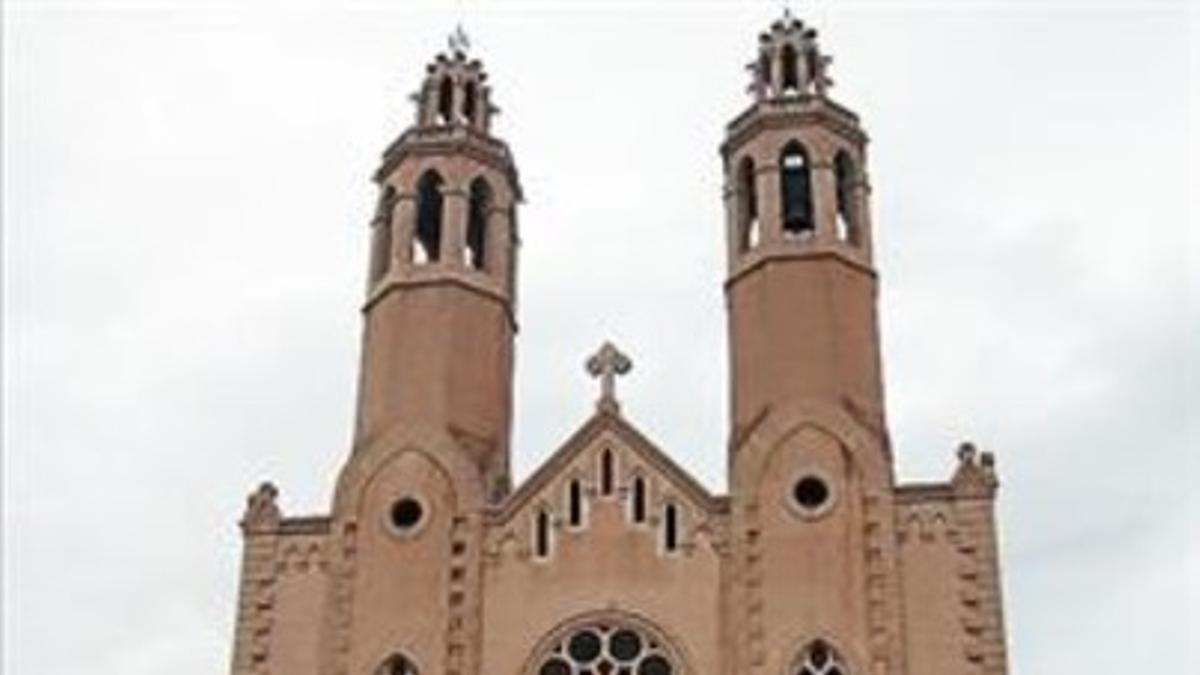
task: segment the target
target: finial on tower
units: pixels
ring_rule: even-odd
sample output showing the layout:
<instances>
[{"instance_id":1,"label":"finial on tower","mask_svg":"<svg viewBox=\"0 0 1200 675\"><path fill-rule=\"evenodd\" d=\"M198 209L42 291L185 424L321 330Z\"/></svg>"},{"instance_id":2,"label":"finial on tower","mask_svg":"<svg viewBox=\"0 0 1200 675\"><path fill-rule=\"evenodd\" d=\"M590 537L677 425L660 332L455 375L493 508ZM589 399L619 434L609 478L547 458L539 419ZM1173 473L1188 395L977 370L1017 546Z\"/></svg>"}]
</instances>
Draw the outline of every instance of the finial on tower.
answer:
<instances>
[{"instance_id":1,"label":"finial on tower","mask_svg":"<svg viewBox=\"0 0 1200 675\"><path fill-rule=\"evenodd\" d=\"M467 55L471 42L462 24L458 23L447 39L447 51L438 54L427 67L425 81L414 97L417 104L417 126L453 128L466 127L485 134L489 133L492 116L499 110L490 101L491 92L482 62Z\"/></svg>"},{"instance_id":2,"label":"finial on tower","mask_svg":"<svg viewBox=\"0 0 1200 675\"><path fill-rule=\"evenodd\" d=\"M601 382L601 395L596 404L599 410L612 413L619 413L619 404L615 396L615 377L629 372L632 367L632 361L615 347L610 341L605 341L598 352L588 359L586 363L587 372L594 377L598 377Z\"/></svg>"},{"instance_id":3,"label":"finial on tower","mask_svg":"<svg viewBox=\"0 0 1200 675\"><path fill-rule=\"evenodd\" d=\"M456 25L455 30L448 36L448 48L451 53L464 53L468 51L470 47L470 40L461 22Z\"/></svg>"},{"instance_id":4,"label":"finial on tower","mask_svg":"<svg viewBox=\"0 0 1200 675\"><path fill-rule=\"evenodd\" d=\"M793 16L789 7L785 4L782 17L771 24L768 31L761 33L759 37L759 52L757 60L748 66L753 78L750 89L758 100L789 98L811 95L824 97L832 82L826 72L832 59L820 52L817 43L817 31Z\"/></svg>"}]
</instances>

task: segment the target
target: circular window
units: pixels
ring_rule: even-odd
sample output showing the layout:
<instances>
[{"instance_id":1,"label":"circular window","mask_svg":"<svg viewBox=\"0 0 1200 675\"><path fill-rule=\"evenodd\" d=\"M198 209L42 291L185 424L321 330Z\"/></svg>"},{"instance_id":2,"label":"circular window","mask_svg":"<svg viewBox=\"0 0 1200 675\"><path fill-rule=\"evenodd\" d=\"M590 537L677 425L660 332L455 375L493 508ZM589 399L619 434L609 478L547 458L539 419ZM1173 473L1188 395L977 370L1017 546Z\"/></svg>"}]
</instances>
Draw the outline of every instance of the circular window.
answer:
<instances>
[{"instance_id":1,"label":"circular window","mask_svg":"<svg viewBox=\"0 0 1200 675\"><path fill-rule=\"evenodd\" d=\"M816 516L822 514L831 506L833 499L833 491L829 483L825 478L810 473L802 476L792 485L791 494L791 502L800 515L807 516Z\"/></svg>"},{"instance_id":2,"label":"circular window","mask_svg":"<svg viewBox=\"0 0 1200 675\"><path fill-rule=\"evenodd\" d=\"M640 631L626 626L616 626L605 623L595 623L575 628L544 657L537 671L538 675L677 675L678 671L671 658L661 644Z\"/></svg>"},{"instance_id":3,"label":"circular window","mask_svg":"<svg viewBox=\"0 0 1200 675\"><path fill-rule=\"evenodd\" d=\"M390 514L391 523L398 530L402 532L408 532L414 529L421 521L424 514L424 510L420 502L411 497L405 497L396 501L393 505Z\"/></svg>"}]
</instances>

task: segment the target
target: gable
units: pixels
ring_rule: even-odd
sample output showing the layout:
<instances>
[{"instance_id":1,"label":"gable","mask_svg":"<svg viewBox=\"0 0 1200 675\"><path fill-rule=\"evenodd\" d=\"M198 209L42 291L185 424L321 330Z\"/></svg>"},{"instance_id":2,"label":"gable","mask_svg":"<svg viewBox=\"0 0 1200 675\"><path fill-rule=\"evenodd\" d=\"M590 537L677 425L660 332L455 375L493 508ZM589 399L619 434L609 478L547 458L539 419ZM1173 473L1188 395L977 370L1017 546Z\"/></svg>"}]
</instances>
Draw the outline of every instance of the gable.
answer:
<instances>
[{"instance_id":1,"label":"gable","mask_svg":"<svg viewBox=\"0 0 1200 675\"><path fill-rule=\"evenodd\" d=\"M598 412L574 433L493 512L492 523L504 526L533 502L554 503L564 491L554 489L576 479L593 492L601 491L602 456L605 451L610 452L615 461L612 490L617 493L627 489L630 479L635 476L660 485L662 492L705 515L723 511L725 501L713 495L693 477L622 417L603 410Z\"/></svg>"}]
</instances>

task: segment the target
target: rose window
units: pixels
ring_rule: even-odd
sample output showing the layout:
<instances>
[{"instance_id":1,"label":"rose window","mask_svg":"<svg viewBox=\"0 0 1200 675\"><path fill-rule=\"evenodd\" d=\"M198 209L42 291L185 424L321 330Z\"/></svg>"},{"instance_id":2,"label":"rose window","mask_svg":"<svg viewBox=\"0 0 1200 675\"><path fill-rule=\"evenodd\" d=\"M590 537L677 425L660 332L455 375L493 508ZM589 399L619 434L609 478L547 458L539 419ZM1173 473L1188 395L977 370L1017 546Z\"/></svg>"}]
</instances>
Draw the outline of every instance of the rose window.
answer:
<instances>
[{"instance_id":1,"label":"rose window","mask_svg":"<svg viewBox=\"0 0 1200 675\"><path fill-rule=\"evenodd\" d=\"M662 644L657 640L634 628L603 623L583 625L570 631L565 638L556 644L541 662L537 671L538 675L678 675L678 669Z\"/></svg>"},{"instance_id":2,"label":"rose window","mask_svg":"<svg viewBox=\"0 0 1200 675\"><path fill-rule=\"evenodd\" d=\"M806 649L797 667L793 672L797 675L846 675L848 672L841 659L837 654L828 644L821 640L814 640Z\"/></svg>"}]
</instances>

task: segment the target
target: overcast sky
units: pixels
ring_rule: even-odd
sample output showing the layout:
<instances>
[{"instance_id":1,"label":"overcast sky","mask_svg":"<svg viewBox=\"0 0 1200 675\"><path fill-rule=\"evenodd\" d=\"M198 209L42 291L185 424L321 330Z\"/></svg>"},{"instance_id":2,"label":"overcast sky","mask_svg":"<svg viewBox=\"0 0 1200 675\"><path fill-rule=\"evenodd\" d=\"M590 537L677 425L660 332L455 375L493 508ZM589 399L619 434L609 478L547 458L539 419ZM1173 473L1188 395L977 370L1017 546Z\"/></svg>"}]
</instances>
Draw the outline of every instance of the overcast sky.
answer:
<instances>
[{"instance_id":1,"label":"overcast sky","mask_svg":"<svg viewBox=\"0 0 1200 675\"><path fill-rule=\"evenodd\" d=\"M514 149L528 199L522 210L515 466L524 477L588 416L595 393L581 362L605 338L613 338L636 362L618 390L629 418L714 490L723 491L727 393L719 145L724 124L745 106L746 72L757 32L779 13L777 2L692 6L595 3L570 12L543 4L435 3L413 12L409 3L183 2L61 3L6 1L3 44L4 502L4 672L16 675L205 675L228 670L240 549L237 521L247 492L264 478L277 481L288 514L324 512L350 437L373 171L381 151L412 119L407 96L461 14L504 111L495 129ZM1006 614L1014 675L1200 671L1200 499L1197 345L1200 341L1200 257L1189 193L1194 177L1198 15L1179 4L884 4L796 3L796 13L816 24L834 61L835 97L860 113L869 132L889 415L900 476L906 480L948 478L956 443L969 438L998 455Z\"/></svg>"}]
</instances>

